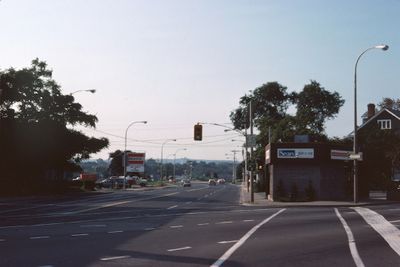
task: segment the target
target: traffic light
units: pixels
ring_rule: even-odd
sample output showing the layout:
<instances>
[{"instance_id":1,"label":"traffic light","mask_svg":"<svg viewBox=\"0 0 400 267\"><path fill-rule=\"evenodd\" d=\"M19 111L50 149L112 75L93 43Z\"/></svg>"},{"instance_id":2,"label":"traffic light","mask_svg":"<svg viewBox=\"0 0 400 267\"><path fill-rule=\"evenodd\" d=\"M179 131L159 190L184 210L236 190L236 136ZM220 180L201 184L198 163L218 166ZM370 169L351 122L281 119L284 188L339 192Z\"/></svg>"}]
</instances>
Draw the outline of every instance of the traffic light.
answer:
<instances>
[{"instance_id":1,"label":"traffic light","mask_svg":"<svg viewBox=\"0 0 400 267\"><path fill-rule=\"evenodd\" d=\"M198 124L194 125L194 140L197 141L201 141L202 139L202 126L201 124Z\"/></svg>"}]
</instances>

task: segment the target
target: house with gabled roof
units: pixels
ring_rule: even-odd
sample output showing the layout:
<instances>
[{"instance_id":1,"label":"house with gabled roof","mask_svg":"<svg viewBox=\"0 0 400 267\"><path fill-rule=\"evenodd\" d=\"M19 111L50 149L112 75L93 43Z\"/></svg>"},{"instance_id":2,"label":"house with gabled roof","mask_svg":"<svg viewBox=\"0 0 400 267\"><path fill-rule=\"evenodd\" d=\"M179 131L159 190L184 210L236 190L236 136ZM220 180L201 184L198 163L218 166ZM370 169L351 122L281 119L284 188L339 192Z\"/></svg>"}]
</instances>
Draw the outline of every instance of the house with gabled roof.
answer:
<instances>
[{"instance_id":1,"label":"house with gabled roof","mask_svg":"<svg viewBox=\"0 0 400 267\"><path fill-rule=\"evenodd\" d=\"M358 129L359 130L366 127L366 126L371 124L372 123L378 124L378 127L383 130L388 130L390 129L395 131L395 132L400 134L400 110L396 110L385 108L382 109L378 111L375 107L375 105L373 104L368 104L368 110L362 115L363 123Z\"/></svg>"},{"instance_id":2,"label":"house with gabled roof","mask_svg":"<svg viewBox=\"0 0 400 267\"><path fill-rule=\"evenodd\" d=\"M363 131L368 129L368 126L377 125L379 129L384 130L391 130L400 135L400 110L396 110L388 108L382 108L381 110L377 110L374 104L368 104L367 111L362 116L363 124L358 128L358 132ZM393 168L393 172L392 179L400 181L400 169L396 168Z\"/></svg>"}]
</instances>

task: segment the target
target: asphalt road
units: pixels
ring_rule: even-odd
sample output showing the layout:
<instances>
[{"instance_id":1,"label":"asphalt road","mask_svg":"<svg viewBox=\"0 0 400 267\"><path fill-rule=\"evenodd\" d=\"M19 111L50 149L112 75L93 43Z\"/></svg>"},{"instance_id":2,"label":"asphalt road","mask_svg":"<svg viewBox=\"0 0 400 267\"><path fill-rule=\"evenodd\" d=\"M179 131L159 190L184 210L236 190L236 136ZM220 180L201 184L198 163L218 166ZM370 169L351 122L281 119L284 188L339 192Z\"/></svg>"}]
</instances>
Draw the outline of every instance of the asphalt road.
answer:
<instances>
[{"instance_id":1,"label":"asphalt road","mask_svg":"<svg viewBox=\"0 0 400 267\"><path fill-rule=\"evenodd\" d=\"M0 266L234 266L400 266L400 205L375 206L366 208L334 208L330 207L298 208L269 208L241 206L239 202L239 187L231 184L212 186L194 182L191 187L168 188L146 191L121 191L74 196L31 198L14 198L0 199Z\"/></svg>"}]
</instances>

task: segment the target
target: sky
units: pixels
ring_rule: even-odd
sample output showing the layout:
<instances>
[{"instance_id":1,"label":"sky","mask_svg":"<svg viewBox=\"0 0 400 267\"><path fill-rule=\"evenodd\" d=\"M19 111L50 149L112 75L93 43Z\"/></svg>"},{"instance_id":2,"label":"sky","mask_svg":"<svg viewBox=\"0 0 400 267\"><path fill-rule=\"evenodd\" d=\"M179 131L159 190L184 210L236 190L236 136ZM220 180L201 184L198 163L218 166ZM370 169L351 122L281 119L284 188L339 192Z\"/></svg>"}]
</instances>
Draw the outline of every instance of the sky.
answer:
<instances>
[{"instance_id":1,"label":"sky","mask_svg":"<svg viewBox=\"0 0 400 267\"><path fill-rule=\"evenodd\" d=\"M79 90L96 89L96 93L80 92L73 95L86 111L97 116L99 120L95 129L78 127L89 136L109 138L110 146L91 157L107 159L110 152L124 149L124 137L126 129L131 122L146 120L147 124L134 124L128 129L127 148L133 151L146 152L146 157L159 159L163 153L163 159L181 158L218 160L233 159L233 151L241 150L243 137L234 132L225 132L223 127L207 124L203 125L203 142L193 141L193 125L198 122L215 123L230 127L229 113L239 106L239 98L267 82L276 81L288 87L288 91L299 91L311 80L317 80L326 90L339 92L345 102L337 117L326 124L326 132L330 137L347 135L353 128L353 100L354 67L357 57L367 48L380 44L389 44L389 51L371 50L360 59L357 71L359 116L365 111L368 103L379 103L383 97L400 98L399 84L400 70L400 1L302 0L251 1L227 0L68 0L0 0L0 69L28 67L35 57L45 61L53 71L53 76L65 94ZM235 156L241 158L239 151Z\"/></svg>"}]
</instances>

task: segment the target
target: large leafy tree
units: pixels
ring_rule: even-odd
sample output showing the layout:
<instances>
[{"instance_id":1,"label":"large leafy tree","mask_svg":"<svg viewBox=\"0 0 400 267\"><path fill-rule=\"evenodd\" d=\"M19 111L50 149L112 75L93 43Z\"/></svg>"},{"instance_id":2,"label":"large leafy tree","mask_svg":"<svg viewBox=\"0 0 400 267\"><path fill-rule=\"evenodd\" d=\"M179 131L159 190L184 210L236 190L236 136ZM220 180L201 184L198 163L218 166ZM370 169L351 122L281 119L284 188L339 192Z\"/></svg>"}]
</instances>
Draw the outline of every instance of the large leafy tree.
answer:
<instances>
[{"instance_id":1,"label":"large leafy tree","mask_svg":"<svg viewBox=\"0 0 400 267\"><path fill-rule=\"evenodd\" d=\"M264 153L263 150L268 141L269 134L273 142L279 141L286 142L293 141L295 134L305 134L312 135L314 139L324 141L328 140L324 130L326 120L334 118L337 114L344 101L336 91L332 93L326 90L317 82L312 80L310 83L305 85L301 92L287 93L287 87L282 85L277 82L269 82L251 91L240 99L238 108L231 112L230 117L235 129L242 130L249 127L249 103L252 102L252 108L254 124L258 131L256 152L255 153L257 158L263 158ZM289 108L293 108L295 110L294 114L288 112Z\"/></svg>"},{"instance_id":2,"label":"large leafy tree","mask_svg":"<svg viewBox=\"0 0 400 267\"><path fill-rule=\"evenodd\" d=\"M97 120L96 116L82 111L82 106L76 102L73 96L69 94L62 94L60 86L52 79L52 71L48 69L45 62L34 59L30 67L18 70L11 68L0 72L0 141L1 151L0 170L2 179L11 180L36 180L47 177L56 178L62 178L63 171L80 169L76 163L83 159L87 159L91 153L95 153L108 146L108 140L104 138L97 138L89 137L73 128L73 126L80 125L91 127L95 127Z\"/></svg>"}]
</instances>

